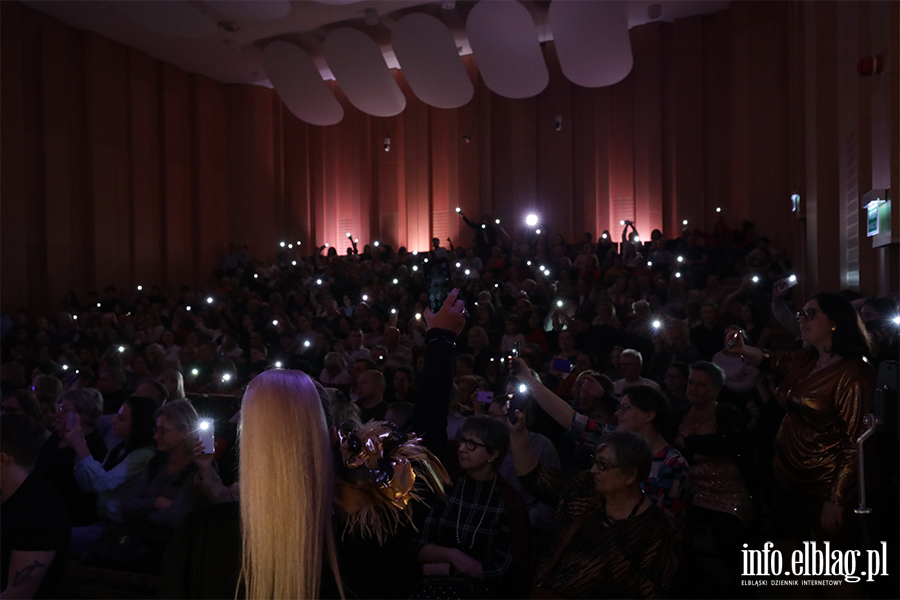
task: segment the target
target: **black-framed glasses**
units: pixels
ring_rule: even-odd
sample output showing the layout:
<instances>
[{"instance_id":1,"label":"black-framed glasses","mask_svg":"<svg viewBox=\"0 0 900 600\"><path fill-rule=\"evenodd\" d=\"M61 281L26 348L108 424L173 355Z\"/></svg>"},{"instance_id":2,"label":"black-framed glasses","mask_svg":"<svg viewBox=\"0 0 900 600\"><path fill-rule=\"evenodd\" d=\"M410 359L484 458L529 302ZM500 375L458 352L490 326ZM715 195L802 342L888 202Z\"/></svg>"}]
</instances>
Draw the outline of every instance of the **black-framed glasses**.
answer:
<instances>
[{"instance_id":1,"label":"black-framed glasses","mask_svg":"<svg viewBox=\"0 0 900 600\"><path fill-rule=\"evenodd\" d=\"M473 440L468 438L458 438L458 445L462 445L464 444L467 450L472 451L476 450L477 447L484 447L487 451L491 448L487 445Z\"/></svg>"},{"instance_id":2,"label":"black-framed glasses","mask_svg":"<svg viewBox=\"0 0 900 600\"><path fill-rule=\"evenodd\" d=\"M818 312L815 308L809 308L800 311L796 313L796 318L798 322L803 318L807 321L811 321L817 316Z\"/></svg>"},{"instance_id":3,"label":"black-framed glasses","mask_svg":"<svg viewBox=\"0 0 900 600\"><path fill-rule=\"evenodd\" d=\"M602 460L595 457L594 462L599 471L604 472L608 471L615 468L619 468L619 465Z\"/></svg>"}]
</instances>

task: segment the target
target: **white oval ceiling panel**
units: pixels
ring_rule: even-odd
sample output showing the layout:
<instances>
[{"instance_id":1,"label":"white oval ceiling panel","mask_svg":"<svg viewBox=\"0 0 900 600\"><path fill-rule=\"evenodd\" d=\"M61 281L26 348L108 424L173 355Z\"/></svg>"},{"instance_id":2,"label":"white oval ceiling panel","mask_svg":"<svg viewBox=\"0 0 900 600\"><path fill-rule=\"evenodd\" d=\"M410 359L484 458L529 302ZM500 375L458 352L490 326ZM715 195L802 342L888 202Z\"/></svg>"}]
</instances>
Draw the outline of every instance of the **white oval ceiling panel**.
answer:
<instances>
[{"instance_id":1,"label":"white oval ceiling panel","mask_svg":"<svg viewBox=\"0 0 900 600\"><path fill-rule=\"evenodd\" d=\"M355 107L371 116L388 117L394 116L403 111L406 105L406 99L390 72L380 49L372 39L356 29L343 27L335 30L329 34L324 43L324 55L327 63L346 96Z\"/></svg>"},{"instance_id":2,"label":"white oval ceiling panel","mask_svg":"<svg viewBox=\"0 0 900 600\"><path fill-rule=\"evenodd\" d=\"M399 20L392 32L392 46L407 81L418 98L430 106L448 109L460 107L468 103L474 95L474 88L459 56L455 41L451 33L441 21L429 14L411 13Z\"/></svg>"},{"instance_id":3,"label":"white oval ceiling panel","mask_svg":"<svg viewBox=\"0 0 900 600\"><path fill-rule=\"evenodd\" d=\"M204 3L219 12L237 21L269 21L278 19L290 15L291 8L289 0L205 0Z\"/></svg>"},{"instance_id":4,"label":"white oval ceiling panel","mask_svg":"<svg viewBox=\"0 0 900 600\"><path fill-rule=\"evenodd\" d=\"M216 22L193 6L182 0L175 0L163 2L145 1L114 2L110 3L113 8L129 17L140 26L161 35L187 39L204 37L215 32L217 28Z\"/></svg>"},{"instance_id":5,"label":"white oval ceiling panel","mask_svg":"<svg viewBox=\"0 0 900 600\"><path fill-rule=\"evenodd\" d=\"M553 0L549 9L549 23L562 70L566 77L575 84L591 88L613 85L626 77L633 67L633 57L628 28L628 16L626 2L577 2Z\"/></svg>"},{"instance_id":6,"label":"white oval ceiling panel","mask_svg":"<svg viewBox=\"0 0 900 600\"><path fill-rule=\"evenodd\" d=\"M266 74L279 96L291 112L300 119L310 124L324 126L335 124L342 120L344 113L343 109L321 77L318 69L307 53L295 45L282 41L275 41L268 45L263 52L263 65Z\"/></svg>"},{"instance_id":7,"label":"white oval ceiling panel","mask_svg":"<svg viewBox=\"0 0 900 600\"><path fill-rule=\"evenodd\" d=\"M540 46L534 21L527 9L515 0L482 0L473 8L468 16L466 28L473 54L481 75L487 87L499 95L509 98L525 98L534 96L543 91L549 81L549 75Z\"/></svg>"}]
</instances>

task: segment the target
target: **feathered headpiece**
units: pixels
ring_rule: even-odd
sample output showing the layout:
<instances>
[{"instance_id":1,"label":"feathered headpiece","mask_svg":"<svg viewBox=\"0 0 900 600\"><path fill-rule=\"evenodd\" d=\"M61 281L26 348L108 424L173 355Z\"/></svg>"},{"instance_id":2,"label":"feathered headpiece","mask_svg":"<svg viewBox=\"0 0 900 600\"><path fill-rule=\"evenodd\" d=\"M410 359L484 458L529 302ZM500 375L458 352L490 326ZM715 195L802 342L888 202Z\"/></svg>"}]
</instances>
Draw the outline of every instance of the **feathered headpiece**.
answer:
<instances>
[{"instance_id":1,"label":"feathered headpiece","mask_svg":"<svg viewBox=\"0 0 900 600\"><path fill-rule=\"evenodd\" d=\"M448 474L439 460L421 444L421 440L413 434L404 434L393 429L389 423L372 421L360 428L349 422L342 423L339 429L342 468L336 483L335 502L345 521L344 533L355 532L364 537L375 536L381 544L385 537L394 534L404 519L413 525L411 501L422 501L422 484L417 485L417 480L424 482L424 486L444 498L444 486L450 482Z\"/></svg>"}]
</instances>

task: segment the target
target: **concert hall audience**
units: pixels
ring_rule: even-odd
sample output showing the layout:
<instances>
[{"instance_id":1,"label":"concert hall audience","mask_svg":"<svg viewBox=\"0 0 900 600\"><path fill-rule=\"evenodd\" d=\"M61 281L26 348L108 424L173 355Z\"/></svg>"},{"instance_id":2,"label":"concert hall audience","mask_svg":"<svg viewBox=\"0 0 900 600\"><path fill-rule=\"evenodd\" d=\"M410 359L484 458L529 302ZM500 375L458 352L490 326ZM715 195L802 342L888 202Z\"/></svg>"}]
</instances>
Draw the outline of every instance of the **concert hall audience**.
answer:
<instances>
[{"instance_id":1,"label":"concert hall audience","mask_svg":"<svg viewBox=\"0 0 900 600\"><path fill-rule=\"evenodd\" d=\"M566 597L714 594L684 583L722 578L698 560L704 535L720 549L716 559L734 574L742 543L784 537L847 540L856 496L855 439L862 430L861 415L871 412L874 365L897 358L897 302L888 298L859 299L861 315L829 294L818 294L796 315L785 254L763 239L749 256L751 223L733 241L688 228L674 241L657 231L643 244L630 221L619 245L607 231L570 245L561 237L522 231L510 236L486 214L476 223L461 215L477 234L474 248L436 245L429 254L385 245L312 252L277 247L273 259L253 260L245 246L232 246L212 285L172 290L146 285L136 292L109 287L82 302L71 292L47 319L18 310L2 338L2 420L40 419L40 449L28 487L67 507L34 532L47 551L65 555L73 525L75 550L108 559L110 535L143 535L158 559L174 529L197 527L191 515L210 502L238 501L236 417L227 423L248 384L279 369L303 371L324 388L328 420L336 415L375 446L394 435L413 435L432 456L462 470L444 505L436 488L427 493L435 514L415 547L412 528L392 536L388 553L358 530L337 545L338 564L303 567L322 583L302 589L338 595L340 584L358 598L425 594L416 557L454 567L428 567L424 573L448 573L443 594L506 597L528 595L518 571L535 541L538 546L534 583ZM468 311L458 330L435 337L426 310L453 288ZM511 429L512 451L505 463L501 430L514 388L524 384L527 416ZM199 416L215 418L216 455L194 454ZM535 525L555 520L550 530L508 524L515 515L500 512L499 504L521 507ZM432 269L446 255L450 275L436 300ZM801 397L826 392L822 420L801 406ZM638 548L643 558L619 570L604 566ZM7 533L7 490L3 487L4 585L8 576ZM217 590L233 597L235 579L222 580ZM416 526L422 527L427 512L414 499ZM169 595L201 593L189 587L167 587ZM239 508L227 515L240 538ZM425 482L424 453L412 462ZM364 429L372 419L390 421L390 425ZM249 558L250 573L262 573L260 562ZM564 567L566 561L589 568L580 573ZM515 380L508 376L516 363L524 370ZM240 565L240 539L230 556ZM363 569L361 556L378 555ZM50 531L65 523L65 536ZM530 461L537 450L543 466Z\"/></svg>"}]
</instances>

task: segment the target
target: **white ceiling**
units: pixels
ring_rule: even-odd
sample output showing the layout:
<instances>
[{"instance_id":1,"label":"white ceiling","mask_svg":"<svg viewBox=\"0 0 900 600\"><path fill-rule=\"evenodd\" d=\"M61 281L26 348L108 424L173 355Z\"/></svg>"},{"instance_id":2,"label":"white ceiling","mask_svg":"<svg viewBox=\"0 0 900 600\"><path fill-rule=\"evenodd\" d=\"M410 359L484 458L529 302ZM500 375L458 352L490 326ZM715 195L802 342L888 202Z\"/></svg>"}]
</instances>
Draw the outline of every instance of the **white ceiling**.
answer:
<instances>
[{"instance_id":1,"label":"white ceiling","mask_svg":"<svg viewBox=\"0 0 900 600\"><path fill-rule=\"evenodd\" d=\"M213 7L220 3L189 0L187 3L220 25L213 32L193 39L155 33L125 14L117 5L131 0L28 0L24 5L61 20L73 28L97 32L122 44L142 50L154 58L174 65L189 73L198 73L224 83L246 83L271 87L262 67L262 51L270 41L283 40L296 44L308 52L325 79L333 78L323 56L323 45L326 35L339 26L354 27L367 34L379 44L390 68L399 67L390 45L391 29L398 19L410 12L423 12L439 18L453 34L462 55L471 53L465 31L466 17L476 3L472 0L451 1L389 0L291 0L289 14L272 20L233 19ZM714 13L726 9L730 2L721 0L637 0L628 2L628 28L654 21L670 21L680 18ZM541 42L552 39L547 18L550 2L546 0L520 0L534 18ZM269 0L243 0L241 8L259 18L269 18L274 10ZM152 14L174 0L139 0L146 6L138 7ZM230 32L221 27L221 21L238 25L238 31ZM377 14L377 25L367 25L366 13L373 17L372 10ZM651 17L658 10L660 16Z\"/></svg>"}]
</instances>

